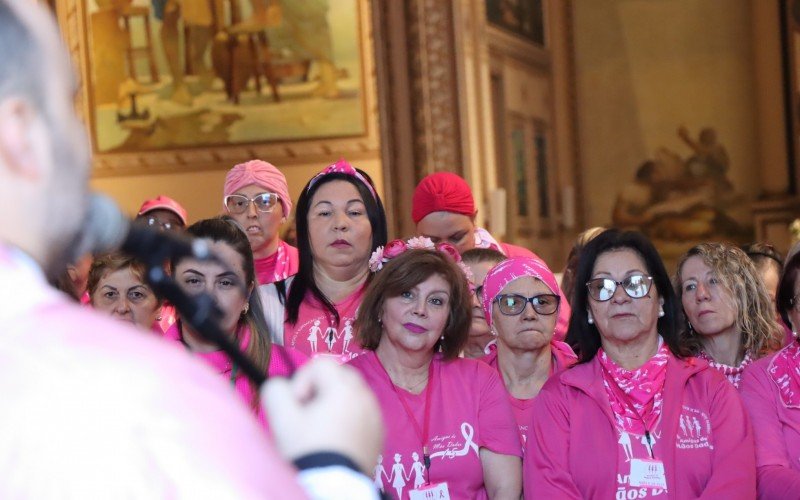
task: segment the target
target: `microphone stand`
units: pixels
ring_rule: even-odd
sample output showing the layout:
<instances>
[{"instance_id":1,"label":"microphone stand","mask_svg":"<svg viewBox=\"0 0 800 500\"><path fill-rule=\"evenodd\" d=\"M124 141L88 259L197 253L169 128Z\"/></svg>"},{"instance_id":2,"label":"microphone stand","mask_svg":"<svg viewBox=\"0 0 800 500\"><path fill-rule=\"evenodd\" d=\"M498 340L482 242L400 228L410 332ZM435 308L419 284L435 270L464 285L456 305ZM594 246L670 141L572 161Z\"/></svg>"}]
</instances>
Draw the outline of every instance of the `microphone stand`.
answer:
<instances>
[{"instance_id":1,"label":"microphone stand","mask_svg":"<svg viewBox=\"0 0 800 500\"><path fill-rule=\"evenodd\" d=\"M140 260L145 264L148 281L155 292L175 306L181 315L181 319L186 322L200 335L219 346L228 356L231 361L240 368L245 375L259 387L266 381L266 377L242 351L222 332L217 323L217 319L220 315L219 310L210 296L204 293L197 296L191 296L182 290L177 284L164 270L163 265L167 257L163 251L154 251L145 258Z\"/></svg>"}]
</instances>

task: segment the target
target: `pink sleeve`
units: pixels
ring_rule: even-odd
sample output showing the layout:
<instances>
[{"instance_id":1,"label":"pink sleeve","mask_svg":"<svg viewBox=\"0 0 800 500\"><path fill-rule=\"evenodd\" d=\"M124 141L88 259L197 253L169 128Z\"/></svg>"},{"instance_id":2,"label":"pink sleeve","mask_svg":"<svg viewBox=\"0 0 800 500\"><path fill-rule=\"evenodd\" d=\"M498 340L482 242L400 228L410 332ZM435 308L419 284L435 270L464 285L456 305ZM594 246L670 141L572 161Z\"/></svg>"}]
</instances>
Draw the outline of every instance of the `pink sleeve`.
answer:
<instances>
[{"instance_id":1,"label":"pink sleeve","mask_svg":"<svg viewBox=\"0 0 800 500\"><path fill-rule=\"evenodd\" d=\"M710 406L713 436L715 436L712 472L700 498L753 499L756 495L755 449L752 428L737 391L732 384L728 383L719 372L711 371L714 378L709 387L714 393Z\"/></svg>"},{"instance_id":2,"label":"pink sleeve","mask_svg":"<svg viewBox=\"0 0 800 500\"><path fill-rule=\"evenodd\" d=\"M478 411L479 439L479 446L484 447L495 453L520 457L522 456L518 429L507 393L496 371L484 363L476 363L477 374L483 378Z\"/></svg>"},{"instance_id":3,"label":"pink sleeve","mask_svg":"<svg viewBox=\"0 0 800 500\"><path fill-rule=\"evenodd\" d=\"M526 442L523 464L523 490L525 499L544 498L581 499L582 497L569 472L569 445L570 439L569 412L560 390L561 385L557 378L551 378L545 385L535 400L533 406L533 418L532 429Z\"/></svg>"},{"instance_id":4,"label":"pink sleeve","mask_svg":"<svg viewBox=\"0 0 800 500\"><path fill-rule=\"evenodd\" d=\"M758 497L768 499L789 498L800 492L800 472L791 467L785 442L774 399L777 388L769 379L763 363L757 363L744 371L740 386L740 395L755 425L756 458L758 482Z\"/></svg>"}]
</instances>

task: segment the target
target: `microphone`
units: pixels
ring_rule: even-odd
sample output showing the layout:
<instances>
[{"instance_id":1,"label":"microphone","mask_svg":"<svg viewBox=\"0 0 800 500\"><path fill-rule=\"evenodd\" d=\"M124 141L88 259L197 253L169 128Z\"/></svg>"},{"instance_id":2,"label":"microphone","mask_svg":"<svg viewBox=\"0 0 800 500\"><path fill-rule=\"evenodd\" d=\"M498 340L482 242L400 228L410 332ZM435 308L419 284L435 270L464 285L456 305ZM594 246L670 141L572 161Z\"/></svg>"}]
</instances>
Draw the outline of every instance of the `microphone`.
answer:
<instances>
[{"instance_id":1,"label":"microphone","mask_svg":"<svg viewBox=\"0 0 800 500\"><path fill-rule=\"evenodd\" d=\"M73 254L79 257L87 253L100 254L120 250L133 256L144 262L160 265L168 258L179 257L189 257L201 260L215 260L206 241L160 231L144 225L133 222L120 211L115 202L105 195L94 193L89 196L88 211Z\"/></svg>"}]
</instances>

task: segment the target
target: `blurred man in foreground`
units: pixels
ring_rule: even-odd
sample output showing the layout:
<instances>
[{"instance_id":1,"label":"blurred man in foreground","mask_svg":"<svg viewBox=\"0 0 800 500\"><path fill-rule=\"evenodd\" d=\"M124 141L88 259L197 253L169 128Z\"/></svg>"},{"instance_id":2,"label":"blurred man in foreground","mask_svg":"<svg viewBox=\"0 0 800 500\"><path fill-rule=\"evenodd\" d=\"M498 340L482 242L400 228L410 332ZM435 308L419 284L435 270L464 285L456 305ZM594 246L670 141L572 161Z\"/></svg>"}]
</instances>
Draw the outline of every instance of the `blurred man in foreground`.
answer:
<instances>
[{"instance_id":1,"label":"blurred man in foreground","mask_svg":"<svg viewBox=\"0 0 800 500\"><path fill-rule=\"evenodd\" d=\"M81 226L86 208L89 155L84 129L75 116L71 97L76 83L53 21L38 4L29 0L0 0L0 200L4 201L0 229L0 393L0 498L303 498L373 498L371 480L353 470L370 470L381 446L381 424L376 402L355 373L327 363L311 363L291 380L273 381L265 387L264 396L282 458L261 432L253 418L218 377L181 351L71 303L46 283L45 274L62 269ZM285 460L292 460L301 472L289 466Z\"/></svg>"}]
</instances>

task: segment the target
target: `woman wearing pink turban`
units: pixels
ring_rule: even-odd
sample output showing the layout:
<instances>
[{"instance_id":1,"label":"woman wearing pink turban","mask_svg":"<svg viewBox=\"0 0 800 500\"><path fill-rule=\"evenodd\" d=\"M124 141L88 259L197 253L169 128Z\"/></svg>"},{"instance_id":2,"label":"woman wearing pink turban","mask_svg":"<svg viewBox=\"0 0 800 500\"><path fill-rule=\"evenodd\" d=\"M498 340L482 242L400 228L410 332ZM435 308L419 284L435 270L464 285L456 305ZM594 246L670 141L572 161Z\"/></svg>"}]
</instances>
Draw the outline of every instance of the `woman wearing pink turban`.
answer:
<instances>
[{"instance_id":1,"label":"woman wearing pink turban","mask_svg":"<svg viewBox=\"0 0 800 500\"><path fill-rule=\"evenodd\" d=\"M542 262L531 258L517 257L500 262L488 272L483 282L482 304L487 324L497 338L497 349L481 359L497 370L502 377L512 405L523 446L528 437L532 415L532 403L547 379L554 374L574 364L577 359L571 348L565 343L553 339L560 299L557 281L548 267Z\"/></svg>"},{"instance_id":2,"label":"woman wearing pink turban","mask_svg":"<svg viewBox=\"0 0 800 500\"><path fill-rule=\"evenodd\" d=\"M280 239L279 230L290 214L292 206L285 177L273 164L260 160L253 160L235 166L226 174L223 203L226 212L231 215L247 234L255 260L257 278L260 284L267 284L282 280L297 274L299 263L298 250Z\"/></svg>"},{"instance_id":3,"label":"woman wearing pink turban","mask_svg":"<svg viewBox=\"0 0 800 500\"><path fill-rule=\"evenodd\" d=\"M508 257L527 257L542 260L530 250L519 246L498 242L486 230L475 225L476 208L471 189L464 179L457 175L449 172L437 172L424 178L415 189L412 200L412 217L416 225L416 234L430 238L434 243L446 242L456 247L461 254L473 248L492 248L501 252ZM566 297L559 291L561 303L555 333L556 339L563 340L567 330L571 310Z\"/></svg>"}]
</instances>

